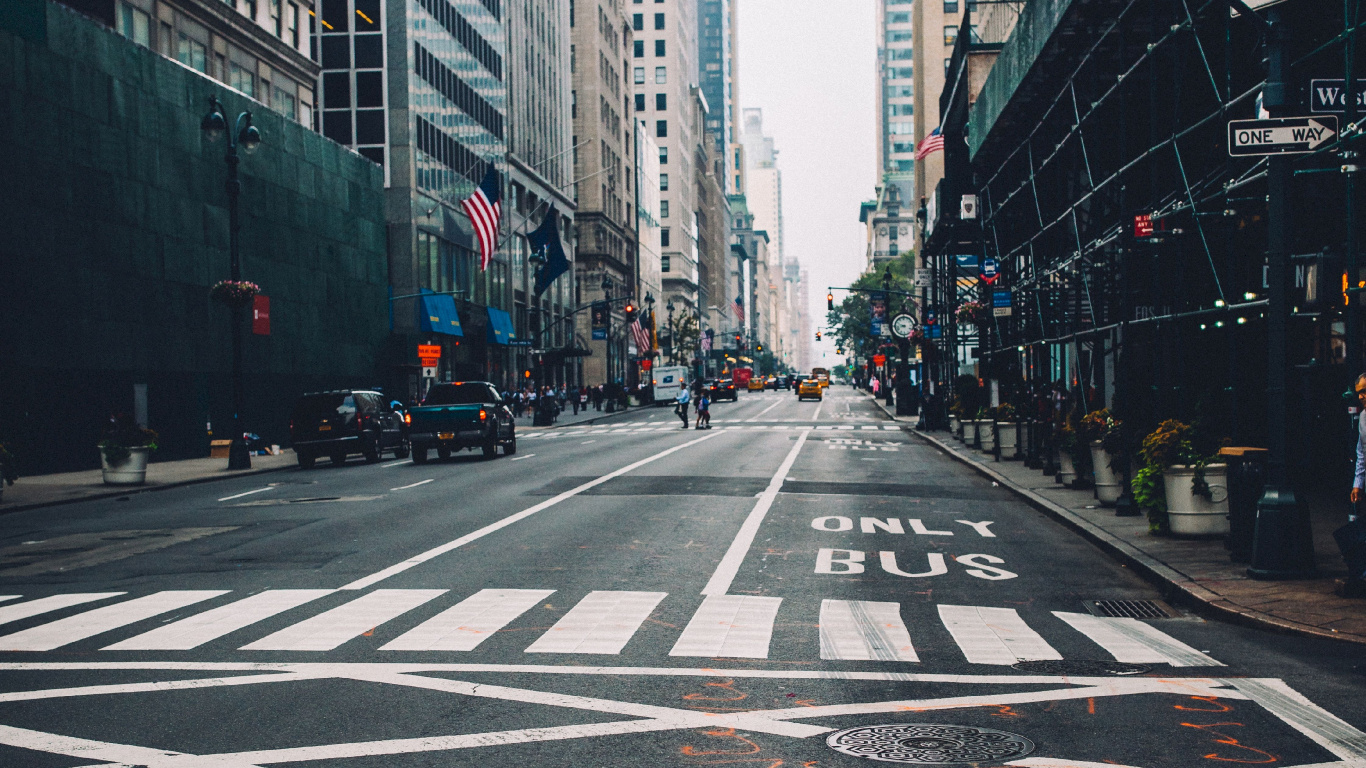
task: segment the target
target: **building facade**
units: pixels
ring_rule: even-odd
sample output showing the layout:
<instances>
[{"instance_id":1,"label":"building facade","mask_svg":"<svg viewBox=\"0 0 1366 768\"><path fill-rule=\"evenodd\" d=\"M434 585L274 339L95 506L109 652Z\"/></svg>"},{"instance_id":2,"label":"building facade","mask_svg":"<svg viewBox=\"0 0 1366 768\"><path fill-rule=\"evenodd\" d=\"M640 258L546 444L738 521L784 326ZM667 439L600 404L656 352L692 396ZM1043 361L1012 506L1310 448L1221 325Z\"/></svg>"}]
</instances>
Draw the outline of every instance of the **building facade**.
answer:
<instances>
[{"instance_id":1,"label":"building facade","mask_svg":"<svg viewBox=\"0 0 1366 768\"><path fill-rule=\"evenodd\" d=\"M109 18L100 18L127 38L214 79L308 127L314 128L316 80L320 69L316 61L316 0L111 0L94 6L108 8Z\"/></svg>"},{"instance_id":2,"label":"building facade","mask_svg":"<svg viewBox=\"0 0 1366 768\"><path fill-rule=\"evenodd\" d=\"M889 186L898 187L897 196L908 205L915 199L915 131L917 56L915 13L918 5L908 0L877 0L877 24L876 165L875 186L880 190Z\"/></svg>"},{"instance_id":3,"label":"building facade","mask_svg":"<svg viewBox=\"0 0 1366 768\"><path fill-rule=\"evenodd\" d=\"M912 90L914 109L914 142L918 145L941 126L939 103L964 15L970 15L970 8L982 8L1005 3L989 0L981 4L965 0L930 0L913 4L914 85ZM914 185L912 196L901 195L906 207L913 212L925 205L944 173L944 153L930 151L914 164ZM918 228L912 227L914 249L919 253L922 244ZM976 27L969 27L969 43ZM1011 0L1012 5L1019 5L1018 0Z\"/></svg>"},{"instance_id":4,"label":"building facade","mask_svg":"<svg viewBox=\"0 0 1366 768\"><path fill-rule=\"evenodd\" d=\"M386 182L386 215L394 333L385 363L406 380L410 395L415 398L432 382L422 379L415 348L419 342L443 346L437 379L476 378L509 385L517 376L504 332L512 304L509 249L501 249L483 270L474 229L460 207L492 166L508 179L507 23L498 0L454 3L444 0L352 0L327 0L323 7L319 32L321 129L324 135L382 166ZM425 291L454 297L461 328L440 327L425 320L429 315ZM509 221L509 199L504 189L504 222Z\"/></svg>"},{"instance_id":5,"label":"building facade","mask_svg":"<svg viewBox=\"0 0 1366 768\"><path fill-rule=\"evenodd\" d=\"M657 267L642 266L640 258L658 265L657 169L652 174L654 189L642 189L641 163L651 159L639 140L647 136L637 129L631 59L636 34L622 0L577 5L571 18L572 56L572 143L573 187L577 210L576 298L578 307L608 298L643 297L641 281L658 288ZM593 386L610 382L627 382L635 368L632 359L650 350L631 352L622 301L612 304L609 325L593 327L594 313L584 311L575 316L576 343L593 353L583 360L583 382Z\"/></svg>"}]
</instances>

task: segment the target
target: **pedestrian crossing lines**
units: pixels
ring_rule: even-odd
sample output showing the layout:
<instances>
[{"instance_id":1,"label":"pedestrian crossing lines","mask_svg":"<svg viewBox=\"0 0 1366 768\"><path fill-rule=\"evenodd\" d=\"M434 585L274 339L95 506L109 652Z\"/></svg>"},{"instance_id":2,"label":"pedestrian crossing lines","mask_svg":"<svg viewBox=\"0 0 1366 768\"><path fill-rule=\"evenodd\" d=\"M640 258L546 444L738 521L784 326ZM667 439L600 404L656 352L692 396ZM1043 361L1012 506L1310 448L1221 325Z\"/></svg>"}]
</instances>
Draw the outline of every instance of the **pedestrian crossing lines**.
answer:
<instances>
[{"instance_id":1,"label":"pedestrian crossing lines","mask_svg":"<svg viewBox=\"0 0 1366 768\"><path fill-rule=\"evenodd\" d=\"M670 433L682 431L681 423L667 423L665 424L625 425L609 427L589 428L581 428L577 427L536 432L523 432L518 435L518 440L552 440L558 438L605 435L609 436L616 435L648 433ZM901 426L877 425L816 425L806 421L801 427L782 424L728 424L715 419L711 422L715 431L742 431L747 432L766 431L790 432L795 430L808 429L819 431L901 431Z\"/></svg>"},{"instance_id":2,"label":"pedestrian crossing lines","mask_svg":"<svg viewBox=\"0 0 1366 768\"><path fill-rule=\"evenodd\" d=\"M477 591L404 630L400 618L429 604L452 599L446 589L378 589L334 605L341 592L327 589L266 590L185 616L185 609L230 594L225 590L168 590L88 609L79 606L124 595L119 592L58 595L0 605L0 625L72 608L80 612L0 637L0 651L27 652L52 651L98 637L101 651L187 651L209 647L233 634L232 642L215 644L219 650L313 653L370 648L378 652L460 653L477 650L556 592L551 589L489 589ZM817 641L820 660L921 663L916 643L937 649L950 648L969 664L1005 666L1028 660L1065 659L1055 646L1077 649L1079 636L1117 661L1178 667L1223 666L1220 662L1143 621L1058 611L1025 618L1012 608L958 605L912 606L905 610L899 603L832 599L821 600L817 625L806 619L778 624L778 616L810 610L809 601L746 595L711 595L695 605L695 596L673 596L672 610L694 606L686 627L671 630L670 657L770 659L775 631L798 633L781 647L808 647L807 641ZM627 651L650 654L655 647L638 638L641 628L670 597L666 592L599 590L584 595L550 627L520 628L504 637L497 649L505 652L513 638L523 653L619 655ZM109 636L165 614L175 614L160 626L120 639ZM260 630L255 641L241 635L268 621L275 631ZM303 612L280 629L276 617ZM529 641L520 640L531 630L538 635ZM312 607L321 600L326 609Z\"/></svg>"}]
</instances>

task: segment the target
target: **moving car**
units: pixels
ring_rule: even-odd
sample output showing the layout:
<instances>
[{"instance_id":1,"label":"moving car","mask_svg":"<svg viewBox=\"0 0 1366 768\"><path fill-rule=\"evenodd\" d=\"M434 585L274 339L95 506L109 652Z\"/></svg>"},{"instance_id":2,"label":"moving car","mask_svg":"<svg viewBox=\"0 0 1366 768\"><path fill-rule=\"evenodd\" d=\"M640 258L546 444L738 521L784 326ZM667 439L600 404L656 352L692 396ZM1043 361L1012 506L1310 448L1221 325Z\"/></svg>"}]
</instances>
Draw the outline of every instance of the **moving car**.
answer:
<instances>
[{"instance_id":1,"label":"moving car","mask_svg":"<svg viewBox=\"0 0 1366 768\"><path fill-rule=\"evenodd\" d=\"M820 381L814 378L808 378L800 381L797 387L797 396L799 401L811 397L819 400L823 400L823 388Z\"/></svg>"},{"instance_id":2,"label":"moving car","mask_svg":"<svg viewBox=\"0 0 1366 768\"><path fill-rule=\"evenodd\" d=\"M711 379L707 383L710 399L714 402L722 400L738 401L738 394L734 381L730 379Z\"/></svg>"},{"instance_id":3,"label":"moving car","mask_svg":"<svg viewBox=\"0 0 1366 768\"><path fill-rule=\"evenodd\" d=\"M781 381L779 377L772 375L766 377L764 383L764 388L767 389L777 390L781 388Z\"/></svg>"},{"instance_id":4,"label":"moving car","mask_svg":"<svg viewBox=\"0 0 1366 768\"><path fill-rule=\"evenodd\" d=\"M515 425L512 412L493 385L482 381L441 383L431 387L421 405L410 409L409 437L414 464L424 464L428 459L428 450L434 449L440 459L448 458L452 452L464 448L481 450L485 459L496 458L498 446L502 447L504 456L516 454Z\"/></svg>"},{"instance_id":5,"label":"moving car","mask_svg":"<svg viewBox=\"0 0 1366 768\"><path fill-rule=\"evenodd\" d=\"M342 464L350 454L362 454L367 462L377 462L384 451L391 450L396 458L406 458L409 454L406 415L400 410L401 404L386 399L380 392L371 391L341 390L303 394L295 404L290 421L291 443L296 453L299 466L304 469L312 468L319 456L328 456L333 464Z\"/></svg>"},{"instance_id":6,"label":"moving car","mask_svg":"<svg viewBox=\"0 0 1366 768\"><path fill-rule=\"evenodd\" d=\"M819 381L822 387L828 388L830 383L829 371L825 368L821 367L812 368L812 372L811 376Z\"/></svg>"},{"instance_id":7,"label":"moving car","mask_svg":"<svg viewBox=\"0 0 1366 768\"><path fill-rule=\"evenodd\" d=\"M757 391L762 392L765 388L765 379L758 377L749 379L747 386L747 390L751 392Z\"/></svg>"}]
</instances>

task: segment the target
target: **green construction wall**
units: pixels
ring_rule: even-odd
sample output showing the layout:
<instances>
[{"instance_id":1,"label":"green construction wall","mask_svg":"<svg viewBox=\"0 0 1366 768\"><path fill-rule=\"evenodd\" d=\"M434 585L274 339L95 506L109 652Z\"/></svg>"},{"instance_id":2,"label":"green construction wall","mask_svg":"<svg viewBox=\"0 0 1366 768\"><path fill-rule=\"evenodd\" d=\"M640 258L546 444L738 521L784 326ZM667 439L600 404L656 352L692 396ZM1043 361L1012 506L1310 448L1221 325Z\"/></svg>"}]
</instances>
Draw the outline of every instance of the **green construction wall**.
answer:
<instances>
[{"instance_id":1,"label":"green construction wall","mask_svg":"<svg viewBox=\"0 0 1366 768\"><path fill-rule=\"evenodd\" d=\"M199 127L210 96L218 96L230 120L249 109L264 138L260 150L241 159L241 257L243 278L258 283L271 300L272 334L258 337L245 328L245 427L272 442L286 443L288 411L296 395L307 390L380 384L377 360L389 330L382 169L363 158L218 83L136 44L64 6L33 0L4 0L0 21L0 143L8 154L0 169L0 374L6 405L0 409L0 440L14 446L26 472L99 466L94 444L111 411L134 412L134 384L147 384L149 426L162 434L160 460L208 455L211 423L219 438L229 436L230 311L207 298L210 285L229 276L225 144L208 142Z\"/></svg>"}]
</instances>

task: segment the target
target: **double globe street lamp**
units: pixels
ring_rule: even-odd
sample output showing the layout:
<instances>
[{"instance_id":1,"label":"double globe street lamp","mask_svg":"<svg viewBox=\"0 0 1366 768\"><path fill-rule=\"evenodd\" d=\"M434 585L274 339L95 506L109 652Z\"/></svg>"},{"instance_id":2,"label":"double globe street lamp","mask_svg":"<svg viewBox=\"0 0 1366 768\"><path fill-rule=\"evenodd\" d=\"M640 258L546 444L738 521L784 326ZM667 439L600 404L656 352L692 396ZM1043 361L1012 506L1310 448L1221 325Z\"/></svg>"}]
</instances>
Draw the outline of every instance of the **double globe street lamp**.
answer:
<instances>
[{"instance_id":1,"label":"double globe street lamp","mask_svg":"<svg viewBox=\"0 0 1366 768\"><path fill-rule=\"evenodd\" d=\"M235 120L232 133L228 133L222 105L215 97L209 97L210 109L201 122L201 128L209 142L216 143L227 135L228 145L225 160L228 166L227 191L229 207L229 251L230 281L240 283L239 232L238 200L241 188L238 172L239 158L238 147L246 154L252 154L262 141L261 133L252 123L251 111L242 111ZM242 470L251 468L250 456L241 422L241 411L244 395L242 377L242 313L246 306L234 302L230 307L232 355L232 437L229 449L229 470Z\"/></svg>"}]
</instances>

